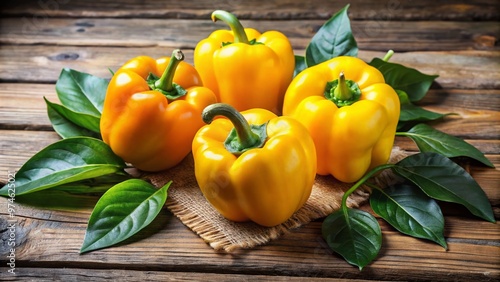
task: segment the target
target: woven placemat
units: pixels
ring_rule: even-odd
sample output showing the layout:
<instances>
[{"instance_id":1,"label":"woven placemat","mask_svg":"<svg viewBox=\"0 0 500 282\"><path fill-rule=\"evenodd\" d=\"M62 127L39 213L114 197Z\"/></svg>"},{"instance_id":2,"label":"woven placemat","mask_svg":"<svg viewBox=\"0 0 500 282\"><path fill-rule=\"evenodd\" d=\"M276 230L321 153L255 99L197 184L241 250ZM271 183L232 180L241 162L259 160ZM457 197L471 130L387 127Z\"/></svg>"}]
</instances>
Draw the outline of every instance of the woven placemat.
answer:
<instances>
[{"instance_id":1,"label":"woven placemat","mask_svg":"<svg viewBox=\"0 0 500 282\"><path fill-rule=\"evenodd\" d=\"M306 204L293 215L289 220L282 224L274 227L263 227L251 222L239 223L230 221L221 216L206 200L198 187L194 174L194 163L192 154L189 154L178 166L167 171L146 176L155 186L160 187L172 180L173 182L168 191L167 208L188 227L197 234L215 250L223 250L229 252L242 248L251 248L268 242L281 236L291 229L299 227L312 221L326 216L340 208L342 196L352 185L339 182L330 176L317 176L311 195ZM349 207L358 207L367 201L370 192L366 186L350 195L347 202ZM394 180L394 175L387 169L374 179L380 185L384 185ZM389 162L394 163L405 157L406 153L398 148L394 148Z\"/></svg>"}]
</instances>

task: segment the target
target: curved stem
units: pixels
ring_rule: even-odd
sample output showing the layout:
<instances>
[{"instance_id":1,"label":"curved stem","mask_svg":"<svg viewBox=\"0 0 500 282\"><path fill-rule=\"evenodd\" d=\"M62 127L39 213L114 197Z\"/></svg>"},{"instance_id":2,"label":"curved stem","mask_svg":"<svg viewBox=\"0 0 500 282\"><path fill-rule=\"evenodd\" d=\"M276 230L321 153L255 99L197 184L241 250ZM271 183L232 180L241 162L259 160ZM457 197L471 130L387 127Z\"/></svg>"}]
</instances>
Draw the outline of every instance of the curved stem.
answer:
<instances>
[{"instance_id":1,"label":"curved stem","mask_svg":"<svg viewBox=\"0 0 500 282\"><path fill-rule=\"evenodd\" d=\"M325 91L325 97L336 104L338 108L339 107L347 106L351 105L359 100L361 95L361 91L357 83L352 80L348 80L346 79L343 71L339 74L339 78L331 82L328 82Z\"/></svg>"},{"instance_id":2,"label":"curved stem","mask_svg":"<svg viewBox=\"0 0 500 282\"><path fill-rule=\"evenodd\" d=\"M173 51L173 52L168 65L167 66L160 79L158 79L155 83L155 87L165 91L169 92L173 90L173 78L175 74L176 69L180 62L184 60L184 55L181 50L177 49Z\"/></svg>"},{"instance_id":3,"label":"curved stem","mask_svg":"<svg viewBox=\"0 0 500 282\"><path fill-rule=\"evenodd\" d=\"M383 58L382 60L386 62L388 62L394 53L394 51L393 50L389 50Z\"/></svg>"},{"instance_id":4,"label":"curved stem","mask_svg":"<svg viewBox=\"0 0 500 282\"><path fill-rule=\"evenodd\" d=\"M346 81L345 76L343 72L342 71L339 75L337 87L334 90L334 95L335 99L340 100L344 100L342 101L349 100L352 96L352 92L348 87Z\"/></svg>"},{"instance_id":5,"label":"curved stem","mask_svg":"<svg viewBox=\"0 0 500 282\"><path fill-rule=\"evenodd\" d=\"M254 147L260 140L259 135L254 133L251 129L249 124L243 116L243 115L231 106L227 104L221 103L217 103L208 106L203 110L202 114L202 118L204 122L208 124L211 123L216 116L223 116L229 119L234 126L236 131L237 137L241 145L241 147L246 148Z\"/></svg>"},{"instance_id":6,"label":"curved stem","mask_svg":"<svg viewBox=\"0 0 500 282\"><path fill-rule=\"evenodd\" d=\"M412 133L406 132L395 132L395 136L408 136L412 135Z\"/></svg>"},{"instance_id":7,"label":"curved stem","mask_svg":"<svg viewBox=\"0 0 500 282\"><path fill-rule=\"evenodd\" d=\"M211 15L211 17L212 21L216 22L217 20L221 20L227 24L228 24L232 31L234 35L234 42L237 43L242 43L249 44L249 41L243 27L238 19L232 14L226 11L220 10L215 10Z\"/></svg>"},{"instance_id":8,"label":"curved stem","mask_svg":"<svg viewBox=\"0 0 500 282\"><path fill-rule=\"evenodd\" d=\"M345 192L342 198L342 208L346 213L347 211L347 207L346 202L348 197L358 188L362 185L370 178L375 174L383 170L394 167L396 165L394 164L385 164L376 167L370 171L366 174L352 186L349 190Z\"/></svg>"}]
</instances>

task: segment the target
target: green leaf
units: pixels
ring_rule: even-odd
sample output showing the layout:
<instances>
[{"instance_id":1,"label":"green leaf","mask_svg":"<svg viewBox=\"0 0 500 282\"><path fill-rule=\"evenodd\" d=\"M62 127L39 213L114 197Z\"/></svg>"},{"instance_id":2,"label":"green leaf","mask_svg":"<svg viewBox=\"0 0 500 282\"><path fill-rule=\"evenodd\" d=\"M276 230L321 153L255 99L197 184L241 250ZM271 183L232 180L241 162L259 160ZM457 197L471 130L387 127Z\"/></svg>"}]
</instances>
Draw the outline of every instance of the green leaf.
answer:
<instances>
[{"instance_id":1,"label":"green leaf","mask_svg":"<svg viewBox=\"0 0 500 282\"><path fill-rule=\"evenodd\" d=\"M65 68L62 71L56 83L56 90L58 97L62 104L72 111L100 117L102 110L107 88L109 81L86 73L79 72L75 70Z\"/></svg>"},{"instance_id":2,"label":"green leaf","mask_svg":"<svg viewBox=\"0 0 500 282\"><path fill-rule=\"evenodd\" d=\"M131 179L116 185L107 191L98 201L90 217L84 240L80 252L82 253L111 246L120 242L130 237L138 232L151 223L161 210L167 198L167 190L171 183L171 181L158 190L152 185L140 179Z\"/></svg>"},{"instance_id":3,"label":"green leaf","mask_svg":"<svg viewBox=\"0 0 500 282\"><path fill-rule=\"evenodd\" d=\"M436 201L428 196L416 187L408 183L401 183L386 188L382 190L377 189L373 189L370 198L370 204L373 211L402 233L418 238L428 239L437 243L446 249L447 245L443 234L444 230L444 218L440 208Z\"/></svg>"},{"instance_id":4,"label":"green leaf","mask_svg":"<svg viewBox=\"0 0 500 282\"><path fill-rule=\"evenodd\" d=\"M65 106L53 103L48 100L44 97L47 107L56 112L60 116L61 116L66 120L70 121L76 125L82 128L87 129L93 132L98 133L100 132L100 116L91 115L89 114L76 112L70 109Z\"/></svg>"},{"instance_id":5,"label":"green leaf","mask_svg":"<svg viewBox=\"0 0 500 282\"><path fill-rule=\"evenodd\" d=\"M60 114L52 107L53 103L51 103L46 100L47 108L47 113L53 127L56 132L63 138L67 138L81 136L85 136L100 139L100 134L96 133L92 131L77 125L66 118Z\"/></svg>"},{"instance_id":6,"label":"green leaf","mask_svg":"<svg viewBox=\"0 0 500 282\"><path fill-rule=\"evenodd\" d=\"M438 75L430 75L424 74L415 69L409 68L400 64L386 62L378 58L374 58L369 64L378 69L383 75L387 84L391 86L395 89L401 90L406 92L411 102L415 102L421 100L427 93L431 85Z\"/></svg>"},{"instance_id":7,"label":"green leaf","mask_svg":"<svg viewBox=\"0 0 500 282\"><path fill-rule=\"evenodd\" d=\"M472 145L459 138L437 130L430 126L425 124L418 124L406 132L397 132L396 135L409 137L415 142L421 152L434 152L439 153L449 158L458 157L468 157L476 160L490 167L494 167L494 165L486 158L482 152Z\"/></svg>"},{"instance_id":8,"label":"green leaf","mask_svg":"<svg viewBox=\"0 0 500 282\"><path fill-rule=\"evenodd\" d=\"M493 212L487 196L475 180L461 167L446 157L440 154L432 152L426 152L409 156L399 162L392 168L395 173L414 183L429 196L437 200L456 203L463 205L473 214L481 218L491 222L495 222Z\"/></svg>"},{"instance_id":9,"label":"green leaf","mask_svg":"<svg viewBox=\"0 0 500 282\"><path fill-rule=\"evenodd\" d=\"M104 79L70 69L65 68L62 71L56 83L56 90L58 97L62 104L60 105L50 102L46 99L48 115L55 131L63 138L78 136L89 136L99 138L99 134L94 134L86 130L89 130L96 133L100 132L99 124L103 105L107 88L109 82Z\"/></svg>"},{"instance_id":10,"label":"green leaf","mask_svg":"<svg viewBox=\"0 0 500 282\"><path fill-rule=\"evenodd\" d=\"M118 183L122 182L126 180L131 179L131 176L123 173L124 174L114 174L106 175L95 178L87 179L66 184L61 185L53 188L51 190L63 191L72 194L101 194L105 192Z\"/></svg>"},{"instance_id":11,"label":"green leaf","mask_svg":"<svg viewBox=\"0 0 500 282\"><path fill-rule=\"evenodd\" d=\"M314 35L306 49L306 56L305 58L307 66L310 67L338 56L346 55L356 57L358 53L358 49L357 44L351 30L350 21L347 12L349 5L346 6L330 18Z\"/></svg>"},{"instance_id":12,"label":"green leaf","mask_svg":"<svg viewBox=\"0 0 500 282\"><path fill-rule=\"evenodd\" d=\"M301 56L295 55L295 67L293 77L297 76L300 72L307 68L306 62L304 56Z\"/></svg>"},{"instance_id":13,"label":"green leaf","mask_svg":"<svg viewBox=\"0 0 500 282\"><path fill-rule=\"evenodd\" d=\"M400 114L399 121L406 122L410 121L415 122L424 122L436 120L442 118L448 114L442 114L430 111L410 103L401 105L401 110Z\"/></svg>"},{"instance_id":14,"label":"green leaf","mask_svg":"<svg viewBox=\"0 0 500 282\"><path fill-rule=\"evenodd\" d=\"M71 138L63 139L48 146L33 156L22 166L15 176L15 183L16 195L20 195L55 187L64 184L105 175L121 172L126 166L122 159L115 155L109 147L109 146L100 140L88 137L75 137ZM9 187L6 185L0 189L0 195L4 196L8 195Z\"/></svg>"},{"instance_id":15,"label":"green leaf","mask_svg":"<svg viewBox=\"0 0 500 282\"><path fill-rule=\"evenodd\" d=\"M338 210L327 217L322 224L322 235L325 240L331 249L341 255L350 264L358 266L360 270L371 262L376 257L380 250L382 242L382 235L380 227L376 219L370 214L364 211L346 208Z\"/></svg>"}]
</instances>

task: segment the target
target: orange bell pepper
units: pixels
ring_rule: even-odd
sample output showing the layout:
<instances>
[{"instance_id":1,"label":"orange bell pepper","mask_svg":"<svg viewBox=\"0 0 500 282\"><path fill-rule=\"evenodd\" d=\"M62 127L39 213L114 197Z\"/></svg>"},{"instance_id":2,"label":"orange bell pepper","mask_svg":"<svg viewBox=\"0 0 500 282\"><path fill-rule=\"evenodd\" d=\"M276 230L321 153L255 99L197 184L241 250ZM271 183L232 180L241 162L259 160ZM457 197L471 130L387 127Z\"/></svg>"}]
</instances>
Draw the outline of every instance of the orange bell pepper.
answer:
<instances>
[{"instance_id":1,"label":"orange bell pepper","mask_svg":"<svg viewBox=\"0 0 500 282\"><path fill-rule=\"evenodd\" d=\"M184 56L180 50L175 50L171 58L166 57L156 60L147 56L140 56L131 60L124 65L113 75L107 90L100 123L100 129L103 141L109 145L114 153L137 168L146 171L158 171L170 168L178 164L191 150L191 143L198 129L205 125L200 115L205 107L216 102L216 95L209 89L202 86L201 78L194 67L183 61Z\"/></svg>"}]
</instances>

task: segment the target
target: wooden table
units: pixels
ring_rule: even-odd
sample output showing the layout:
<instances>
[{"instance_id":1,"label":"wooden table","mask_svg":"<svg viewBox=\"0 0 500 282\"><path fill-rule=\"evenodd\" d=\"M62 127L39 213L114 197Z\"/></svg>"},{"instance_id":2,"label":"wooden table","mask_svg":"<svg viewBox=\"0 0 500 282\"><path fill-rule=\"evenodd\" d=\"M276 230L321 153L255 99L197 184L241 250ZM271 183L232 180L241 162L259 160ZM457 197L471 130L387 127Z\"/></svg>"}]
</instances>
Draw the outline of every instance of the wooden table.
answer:
<instances>
[{"instance_id":1,"label":"wooden table","mask_svg":"<svg viewBox=\"0 0 500 282\"><path fill-rule=\"evenodd\" d=\"M215 251L165 209L141 237L112 248L79 255L88 218L97 198L86 196L62 200L49 193L40 193L38 201L50 204L51 208L19 199L15 213L16 223L15 276L7 272L7 207L5 198L0 199L0 254L0 280L52 280L69 281L92 280L219 280L322 281L326 278L366 280L497 281L500 277L500 225L479 220L457 205L442 204L446 220L445 235L449 247L448 251L435 244L401 235L382 220L383 245L378 258L361 272L328 249L320 234L321 220L313 222L263 246L230 254ZM66 67L104 77L111 76L107 68L115 69L131 57L144 54L154 57L169 55L174 48L182 48L191 63L196 42L224 25L212 24L209 14L217 8L233 12L243 20L243 24L262 30L277 29L288 35L297 54L304 54L304 49L314 33L330 16L348 3L339 1L309 2L289 0L265 1L149 1L19 0L2 2L0 26L0 179L2 183L32 155L59 138L50 125L42 96L57 102L54 85L62 68ZM389 48L397 51L391 60L439 77L426 97L418 104L430 110L443 113L453 112L459 114L431 124L437 129L464 139L480 149L497 167L492 169L474 163L466 164L491 201L497 219L500 214L500 96L499 5L497 0L467 1L391 1L372 1L352 0L349 13L354 34L360 49L360 58L369 61L375 56L382 57ZM398 138L395 144L406 150L416 152L416 146L407 138Z\"/></svg>"}]
</instances>

